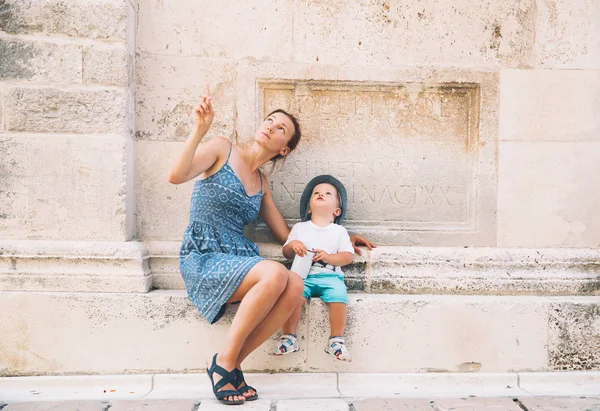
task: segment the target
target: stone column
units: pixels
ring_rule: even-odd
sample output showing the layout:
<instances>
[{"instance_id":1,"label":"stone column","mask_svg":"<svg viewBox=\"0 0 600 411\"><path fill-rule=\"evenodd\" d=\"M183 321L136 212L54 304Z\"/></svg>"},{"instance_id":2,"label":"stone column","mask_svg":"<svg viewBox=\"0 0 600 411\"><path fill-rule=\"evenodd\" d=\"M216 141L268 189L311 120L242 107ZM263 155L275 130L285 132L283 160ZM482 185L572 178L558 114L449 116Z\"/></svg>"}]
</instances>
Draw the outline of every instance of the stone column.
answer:
<instances>
[{"instance_id":1,"label":"stone column","mask_svg":"<svg viewBox=\"0 0 600 411\"><path fill-rule=\"evenodd\" d=\"M133 84L135 13L133 4L126 0L60 1L56 0L30 1L7 0L0 5L0 252L0 290L32 290L147 291L150 285L145 250L139 243L130 242L134 236L133 155Z\"/></svg>"}]
</instances>

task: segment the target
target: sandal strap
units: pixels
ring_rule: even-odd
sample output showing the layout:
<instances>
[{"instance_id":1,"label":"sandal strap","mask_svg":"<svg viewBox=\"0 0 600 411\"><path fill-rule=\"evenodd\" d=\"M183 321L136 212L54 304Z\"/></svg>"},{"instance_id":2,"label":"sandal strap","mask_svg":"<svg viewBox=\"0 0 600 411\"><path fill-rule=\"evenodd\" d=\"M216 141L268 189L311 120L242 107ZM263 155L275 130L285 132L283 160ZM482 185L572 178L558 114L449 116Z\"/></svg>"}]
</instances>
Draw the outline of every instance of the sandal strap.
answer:
<instances>
[{"instance_id":1,"label":"sandal strap","mask_svg":"<svg viewBox=\"0 0 600 411\"><path fill-rule=\"evenodd\" d=\"M256 389L254 387L247 385L244 386L239 388L238 389L239 393L242 394L243 394L250 390L254 390L256 393Z\"/></svg>"},{"instance_id":2,"label":"sandal strap","mask_svg":"<svg viewBox=\"0 0 600 411\"><path fill-rule=\"evenodd\" d=\"M236 374L236 382L235 386L238 386L237 390L242 394L250 390L254 390L256 394L256 392L257 392L255 388L247 384L243 373L242 370L236 368L234 371ZM246 384L245 386L241 387L239 386L242 384Z\"/></svg>"},{"instance_id":3,"label":"sandal strap","mask_svg":"<svg viewBox=\"0 0 600 411\"><path fill-rule=\"evenodd\" d=\"M230 384L235 385L235 375L232 373L225 372L225 375L224 375L220 373L217 373L223 377L214 385L213 391L216 393L217 392L226 385L232 383Z\"/></svg>"},{"instance_id":4,"label":"sandal strap","mask_svg":"<svg viewBox=\"0 0 600 411\"><path fill-rule=\"evenodd\" d=\"M209 370L209 375L211 378L211 382L213 382L213 393L216 395L221 392L229 392L226 396L233 395L239 395L238 391L234 390L218 391L223 387L228 384L236 385L236 374L235 369L230 372L220 366L216 364L216 353L212 360L213 361ZM215 384L213 374L216 373L222 378ZM231 394L232 391L235 394Z\"/></svg>"}]
</instances>

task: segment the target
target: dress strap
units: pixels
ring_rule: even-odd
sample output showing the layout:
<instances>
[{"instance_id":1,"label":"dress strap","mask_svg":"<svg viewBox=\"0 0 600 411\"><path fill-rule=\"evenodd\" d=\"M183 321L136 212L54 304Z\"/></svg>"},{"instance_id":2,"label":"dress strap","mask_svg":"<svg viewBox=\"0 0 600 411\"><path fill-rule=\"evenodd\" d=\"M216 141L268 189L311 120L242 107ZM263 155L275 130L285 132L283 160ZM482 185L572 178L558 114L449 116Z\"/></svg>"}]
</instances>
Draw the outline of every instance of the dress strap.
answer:
<instances>
[{"instance_id":1,"label":"dress strap","mask_svg":"<svg viewBox=\"0 0 600 411\"><path fill-rule=\"evenodd\" d=\"M230 158L233 146L233 142L231 140L230 142L230 148L226 162L227 163L229 162L229 158Z\"/></svg>"}]
</instances>

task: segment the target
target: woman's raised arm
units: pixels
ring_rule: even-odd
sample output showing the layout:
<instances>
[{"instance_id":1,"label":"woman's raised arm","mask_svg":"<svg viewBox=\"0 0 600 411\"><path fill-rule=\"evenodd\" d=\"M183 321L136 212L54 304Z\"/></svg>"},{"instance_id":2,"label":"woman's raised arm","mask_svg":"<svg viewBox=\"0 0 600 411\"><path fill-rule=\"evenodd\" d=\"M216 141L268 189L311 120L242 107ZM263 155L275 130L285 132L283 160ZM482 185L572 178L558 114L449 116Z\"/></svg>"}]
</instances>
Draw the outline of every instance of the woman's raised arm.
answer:
<instances>
[{"instance_id":1,"label":"woman's raised arm","mask_svg":"<svg viewBox=\"0 0 600 411\"><path fill-rule=\"evenodd\" d=\"M214 118L214 111L212 107L210 91L206 84L206 95L202 97L201 103L194 110L196 121L194 128L188 137L181 153L169 172L168 181L174 184L180 184L191 180L210 168L218 160L218 154L223 143L222 139L213 139L199 148L199 144L208 131Z\"/></svg>"}]
</instances>

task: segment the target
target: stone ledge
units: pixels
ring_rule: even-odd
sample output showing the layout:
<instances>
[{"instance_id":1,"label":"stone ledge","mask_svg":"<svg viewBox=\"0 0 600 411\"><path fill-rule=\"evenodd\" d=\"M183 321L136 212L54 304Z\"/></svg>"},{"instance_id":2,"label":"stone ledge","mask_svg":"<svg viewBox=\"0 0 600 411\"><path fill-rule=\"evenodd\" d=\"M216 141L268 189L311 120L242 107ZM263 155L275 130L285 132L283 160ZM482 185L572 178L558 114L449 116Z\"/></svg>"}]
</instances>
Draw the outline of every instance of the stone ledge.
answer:
<instances>
[{"instance_id":1,"label":"stone ledge","mask_svg":"<svg viewBox=\"0 0 600 411\"><path fill-rule=\"evenodd\" d=\"M297 354L283 357L268 356L277 336L263 344L244 364L248 372L419 372L424 373L553 371L558 364L561 370L600 370L600 314L591 309L600 305L600 297L475 296L422 295L418 296L353 294L349 297L346 339L354 359L350 364L336 361L323 351L329 332L327 308L316 298L305 309L298 331L300 350ZM0 292L0 311L9 315L0 316L0 353L0 376L75 374L160 373L201 373L224 340L236 308L231 305L220 322L211 326L200 316L183 291L157 290L146 294L100 293ZM569 331L571 307L589 308L591 315L578 321L590 332ZM575 354L563 351L564 344L573 344L582 348ZM551 328L550 322L564 325Z\"/></svg>"},{"instance_id":2,"label":"stone ledge","mask_svg":"<svg viewBox=\"0 0 600 411\"><path fill-rule=\"evenodd\" d=\"M446 374L428 373L395 373L385 374L327 373L275 374L245 373L248 380L259 389L262 398L274 400L284 399L349 398L395 397L430 398L457 398L470 396L485 397L513 397L528 398L545 395L558 396L586 396L599 395L600 372L582 372L578 373L452 373ZM200 374L157 374L129 375L21 377L0 378L0 397L9 402L19 401L98 400L135 399L155 400L175 398L190 399L214 399L206 373ZM550 386L542 385L535 387L523 384L524 381L539 380L544 385L547 378L552 379L552 392L548 394Z\"/></svg>"},{"instance_id":3,"label":"stone ledge","mask_svg":"<svg viewBox=\"0 0 600 411\"><path fill-rule=\"evenodd\" d=\"M138 242L75 242L12 240L2 240L0 244L0 291L67 291L74 292L85 291L108 292L148 292L152 285L147 251L144 245Z\"/></svg>"},{"instance_id":4,"label":"stone ledge","mask_svg":"<svg viewBox=\"0 0 600 411\"><path fill-rule=\"evenodd\" d=\"M362 257L356 256L354 264L345 270L347 285L351 291L374 293L426 294L530 295L600 295L600 250L590 249L457 248L451 247L391 247L387 246L364 252ZM178 260L179 242L145 242L148 248L155 289L185 289L179 271ZM283 262L280 246L272 244L259 244L261 256Z\"/></svg>"}]
</instances>

